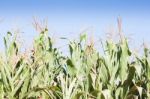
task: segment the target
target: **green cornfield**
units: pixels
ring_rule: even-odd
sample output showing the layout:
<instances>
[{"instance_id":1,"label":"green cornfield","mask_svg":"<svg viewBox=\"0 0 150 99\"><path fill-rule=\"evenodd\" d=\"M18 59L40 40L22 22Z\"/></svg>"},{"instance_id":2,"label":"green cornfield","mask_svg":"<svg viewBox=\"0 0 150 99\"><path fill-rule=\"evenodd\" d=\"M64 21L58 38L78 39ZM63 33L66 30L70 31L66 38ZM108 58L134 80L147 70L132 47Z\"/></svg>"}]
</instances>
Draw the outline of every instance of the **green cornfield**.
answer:
<instances>
[{"instance_id":1,"label":"green cornfield","mask_svg":"<svg viewBox=\"0 0 150 99\"><path fill-rule=\"evenodd\" d=\"M128 39L123 36L118 43L111 40L102 41L100 46L102 45L103 52L97 50L92 42L88 44L86 42L88 41L87 37L88 35L84 34L80 35L79 40L75 40L69 41L68 47L69 53L68 55L64 55L62 51L61 53L58 48L55 48L51 37L48 36L48 29L44 29L34 41L33 49L28 52L22 52L15 35L9 31L4 38L4 43L5 47L4 54L1 50L0 59L0 99L150 99L150 51L147 47L143 47L143 54L141 55L137 54L129 48Z\"/></svg>"}]
</instances>

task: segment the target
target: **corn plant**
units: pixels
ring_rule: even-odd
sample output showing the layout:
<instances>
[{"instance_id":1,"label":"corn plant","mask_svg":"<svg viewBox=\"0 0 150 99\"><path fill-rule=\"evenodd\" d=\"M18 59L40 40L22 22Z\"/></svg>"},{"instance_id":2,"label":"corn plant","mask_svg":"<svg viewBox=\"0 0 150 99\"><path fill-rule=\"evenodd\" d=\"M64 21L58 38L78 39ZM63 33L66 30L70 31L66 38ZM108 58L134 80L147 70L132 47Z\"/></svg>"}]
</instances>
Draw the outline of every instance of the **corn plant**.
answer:
<instances>
[{"instance_id":1,"label":"corn plant","mask_svg":"<svg viewBox=\"0 0 150 99\"><path fill-rule=\"evenodd\" d=\"M94 44L92 41L88 45L88 39L86 34L80 35L80 40L75 40L69 41L68 47L69 51L68 55L63 55L59 50L59 48L55 48L51 37L48 36L48 29L44 28L40 33L38 37L34 40L33 49L25 56L22 51L17 41L17 36L10 32L4 37L5 53L0 54L0 98L5 99L68 99L149 99L150 97L150 50L146 47L143 48L144 55L140 56L132 51L129 47L128 40L123 36L119 42L115 42L111 40L107 40L102 42L103 48L103 54L96 49Z\"/></svg>"},{"instance_id":2,"label":"corn plant","mask_svg":"<svg viewBox=\"0 0 150 99\"><path fill-rule=\"evenodd\" d=\"M8 32L6 37L4 39L5 47L5 51L6 51L4 56L2 57L1 58L0 65L1 65L0 69L1 79L1 98L7 98L12 99L16 98L23 97L28 90L28 88L30 77L30 69L22 56L20 55L19 54L18 46L16 42L16 38L11 36L13 35L9 32Z\"/></svg>"}]
</instances>

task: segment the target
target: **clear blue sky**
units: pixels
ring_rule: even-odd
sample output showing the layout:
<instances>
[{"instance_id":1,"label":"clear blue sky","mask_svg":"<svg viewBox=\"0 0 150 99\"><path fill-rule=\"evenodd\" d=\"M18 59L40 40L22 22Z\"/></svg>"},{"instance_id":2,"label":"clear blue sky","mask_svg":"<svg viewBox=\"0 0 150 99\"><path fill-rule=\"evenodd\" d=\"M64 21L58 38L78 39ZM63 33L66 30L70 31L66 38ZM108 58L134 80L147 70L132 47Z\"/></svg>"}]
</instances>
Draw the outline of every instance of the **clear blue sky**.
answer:
<instances>
[{"instance_id":1,"label":"clear blue sky","mask_svg":"<svg viewBox=\"0 0 150 99\"><path fill-rule=\"evenodd\" d=\"M141 41L145 38L145 41L149 42L150 32L150 0L1 0L0 3L0 19L2 20L0 23L0 44L2 44L2 37L7 32L5 31L11 30L16 27L22 29L20 30L24 32L23 34L23 38L24 38L28 41L30 41L36 34L31 24L33 15L34 16L38 16L40 19L44 18L48 18L50 32L54 34L52 35L59 36L69 36L74 37L77 33L78 35L81 30L83 30L87 28L93 29L90 31L93 31L96 37L101 37L107 30L110 26L116 27L117 19L118 16L121 16L123 21L123 30L127 35L132 34L135 41Z\"/></svg>"}]
</instances>

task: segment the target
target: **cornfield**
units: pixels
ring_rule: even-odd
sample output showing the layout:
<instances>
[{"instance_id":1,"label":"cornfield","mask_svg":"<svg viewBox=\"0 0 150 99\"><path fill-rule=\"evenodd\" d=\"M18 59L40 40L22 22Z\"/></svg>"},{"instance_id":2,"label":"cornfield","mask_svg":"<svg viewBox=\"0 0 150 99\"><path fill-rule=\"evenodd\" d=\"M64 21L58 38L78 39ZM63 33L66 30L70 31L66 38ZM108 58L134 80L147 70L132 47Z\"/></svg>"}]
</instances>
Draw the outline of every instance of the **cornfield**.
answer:
<instances>
[{"instance_id":1,"label":"cornfield","mask_svg":"<svg viewBox=\"0 0 150 99\"><path fill-rule=\"evenodd\" d=\"M33 48L30 52L24 54L18 44L16 37L13 33L9 32L7 34L4 38L5 51L6 52L0 55L0 99L150 99L150 50L146 47L143 48L144 55L140 56L129 49L128 41L124 36L120 41L116 43L111 40L107 40L102 42L103 48L103 54L96 50L93 43L87 44L87 34L82 34L79 39L80 40L69 41L68 47L69 51L69 55L63 55L59 50L53 46L52 38L48 36L48 30L44 29L34 41Z\"/></svg>"}]
</instances>

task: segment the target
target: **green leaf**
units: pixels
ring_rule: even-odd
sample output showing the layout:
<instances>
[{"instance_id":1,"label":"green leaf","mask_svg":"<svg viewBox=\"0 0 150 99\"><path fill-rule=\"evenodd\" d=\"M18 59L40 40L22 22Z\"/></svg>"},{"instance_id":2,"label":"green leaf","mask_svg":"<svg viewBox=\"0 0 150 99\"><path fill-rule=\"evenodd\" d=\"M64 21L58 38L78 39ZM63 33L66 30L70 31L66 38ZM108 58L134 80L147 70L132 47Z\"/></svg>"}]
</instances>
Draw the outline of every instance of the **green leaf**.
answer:
<instances>
[{"instance_id":1,"label":"green leaf","mask_svg":"<svg viewBox=\"0 0 150 99\"><path fill-rule=\"evenodd\" d=\"M83 42L81 41L86 40L87 36L86 34L81 34L80 37L80 42Z\"/></svg>"},{"instance_id":2,"label":"green leaf","mask_svg":"<svg viewBox=\"0 0 150 99\"><path fill-rule=\"evenodd\" d=\"M74 65L70 59L68 59L67 62L67 66L68 70L67 68L69 74L73 76L75 76L77 71Z\"/></svg>"}]
</instances>

